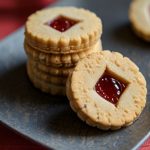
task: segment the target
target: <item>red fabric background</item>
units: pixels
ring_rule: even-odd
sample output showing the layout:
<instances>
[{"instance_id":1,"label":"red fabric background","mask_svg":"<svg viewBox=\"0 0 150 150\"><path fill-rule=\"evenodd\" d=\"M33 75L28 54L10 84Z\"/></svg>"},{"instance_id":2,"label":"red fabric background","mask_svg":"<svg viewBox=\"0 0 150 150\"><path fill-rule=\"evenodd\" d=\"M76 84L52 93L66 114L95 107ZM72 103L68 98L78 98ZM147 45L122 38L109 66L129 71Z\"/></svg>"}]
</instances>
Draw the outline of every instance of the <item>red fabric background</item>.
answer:
<instances>
[{"instance_id":1,"label":"red fabric background","mask_svg":"<svg viewBox=\"0 0 150 150\"><path fill-rule=\"evenodd\" d=\"M55 1L53 0L1 0L0 3L0 39L4 38L5 36L9 34L13 31L14 31L19 27L24 24L25 21L28 15L41 8L46 6L51 3Z\"/></svg>"},{"instance_id":2,"label":"red fabric background","mask_svg":"<svg viewBox=\"0 0 150 150\"><path fill-rule=\"evenodd\" d=\"M41 8L46 6L51 3L55 1L53 0L1 0L0 3L0 39L2 39L14 31L19 27L24 24L28 15L32 13L36 10L41 9ZM7 127L1 124L0 125L0 150L43 150L47 150L46 148L34 142L29 140L13 131ZM150 150L150 139L148 139L142 146L140 149L141 150Z\"/></svg>"}]
</instances>

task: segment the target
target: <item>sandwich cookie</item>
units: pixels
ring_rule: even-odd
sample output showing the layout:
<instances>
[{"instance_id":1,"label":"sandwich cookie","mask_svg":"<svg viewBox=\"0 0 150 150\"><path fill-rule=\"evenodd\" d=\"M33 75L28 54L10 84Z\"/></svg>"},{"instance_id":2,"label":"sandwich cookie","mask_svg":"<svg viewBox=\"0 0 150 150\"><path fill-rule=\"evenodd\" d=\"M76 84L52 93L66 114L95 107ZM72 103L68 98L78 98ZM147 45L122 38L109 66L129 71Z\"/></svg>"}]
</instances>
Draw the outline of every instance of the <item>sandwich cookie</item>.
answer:
<instances>
[{"instance_id":1,"label":"sandwich cookie","mask_svg":"<svg viewBox=\"0 0 150 150\"><path fill-rule=\"evenodd\" d=\"M115 130L125 126L131 125L139 116L145 106L146 101L146 97L147 91L145 78L139 70L135 63L132 62L129 58L122 56L122 54L116 52L104 51L99 51L101 52L94 53L79 61L73 72L70 75L67 81L67 89L66 87L67 96L70 102L70 105L80 118L88 124L92 126L97 127L104 130L109 130L107 129Z\"/></svg>"}]
</instances>

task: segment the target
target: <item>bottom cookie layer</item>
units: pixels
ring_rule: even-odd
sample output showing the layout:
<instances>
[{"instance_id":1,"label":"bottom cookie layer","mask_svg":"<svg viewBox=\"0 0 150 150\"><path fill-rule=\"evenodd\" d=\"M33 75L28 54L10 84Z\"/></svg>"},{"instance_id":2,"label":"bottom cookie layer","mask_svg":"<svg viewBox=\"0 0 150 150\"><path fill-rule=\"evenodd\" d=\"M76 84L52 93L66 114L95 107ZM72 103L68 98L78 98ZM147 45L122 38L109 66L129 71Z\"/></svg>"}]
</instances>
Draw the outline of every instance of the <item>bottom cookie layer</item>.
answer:
<instances>
[{"instance_id":1,"label":"bottom cookie layer","mask_svg":"<svg viewBox=\"0 0 150 150\"><path fill-rule=\"evenodd\" d=\"M24 46L25 51L29 58L39 62L42 64L55 67L69 67L73 66L81 59L92 53L99 51L97 50L102 50L101 42L99 39L95 45L79 53L69 54L59 54L55 55L57 54L46 53L38 51L35 49L29 46L25 41Z\"/></svg>"},{"instance_id":2,"label":"bottom cookie layer","mask_svg":"<svg viewBox=\"0 0 150 150\"><path fill-rule=\"evenodd\" d=\"M35 87L46 93L48 93L52 95L64 95L65 97L66 93L65 90L65 86L61 86L53 84L51 84L41 80L38 78L33 74L32 73L28 67L27 65L27 73L29 77L29 78Z\"/></svg>"},{"instance_id":3,"label":"bottom cookie layer","mask_svg":"<svg viewBox=\"0 0 150 150\"><path fill-rule=\"evenodd\" d=\"M129 58L125 57L119 53L115 52L106 51L102 51L97 53L89 55L88 57L83 59L79 61L73 72L69 76L66 86L66 93L70 103L71 108L75 111L81 120L85 121L88 125L92 126L97 127L103 130L115 130L132 124L138 118L146 104L146 96L147 92L145 79L139 69ZM126 88L123 92L118 100L117 105L115 105L107 100L106 98L98 94L95 88L95 86L101 78L105 73L109 73L109 75L118 81L122 81L121 82L126 84ZM107 90L111 91L111 87L105 84L107 83L103 83L107 88ZM106 95L106 90L101 86L99 87L103 90ZM116 83L112 86L116 87ZM111 96L115 94L114 91ZM118 82L119 87L120 83Z\"/></svg>"}]
</instances>

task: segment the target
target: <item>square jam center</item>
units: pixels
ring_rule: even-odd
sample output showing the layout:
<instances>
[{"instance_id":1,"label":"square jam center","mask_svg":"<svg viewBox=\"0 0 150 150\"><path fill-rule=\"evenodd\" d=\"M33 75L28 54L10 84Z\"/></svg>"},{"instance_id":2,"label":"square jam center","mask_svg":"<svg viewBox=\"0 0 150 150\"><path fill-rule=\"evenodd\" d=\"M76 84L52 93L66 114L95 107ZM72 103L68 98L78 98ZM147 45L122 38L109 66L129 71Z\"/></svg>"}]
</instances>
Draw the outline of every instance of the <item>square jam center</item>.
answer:
<instances>
[{"instance_id":1,"label":"square jam center","mask_svg":"<svg viewBox=\"0 0 150 150\"><path fill-rule=\"evenodd\" d=\"M64 32L79 22L79 21L74 20L63 16L59 16L57 17L53 20L51 22L45 23L48 25L54 29L55 29L61 32Z\"/></svg>"},{"instance_id":2,"label":"square jam center","mask_svg":"<svg viewBox=\"0 0 150 150\"><path fill-rule=\"evenodd\" d=\"M120 97L124 91L127 86L127 83L126 83L122 81L116 77L107 72L105 72L99 79L96 84L95 87L96 92L102 97L106 100L110 102L115 105L118 103Z\"/></svg>"}]
</instances>

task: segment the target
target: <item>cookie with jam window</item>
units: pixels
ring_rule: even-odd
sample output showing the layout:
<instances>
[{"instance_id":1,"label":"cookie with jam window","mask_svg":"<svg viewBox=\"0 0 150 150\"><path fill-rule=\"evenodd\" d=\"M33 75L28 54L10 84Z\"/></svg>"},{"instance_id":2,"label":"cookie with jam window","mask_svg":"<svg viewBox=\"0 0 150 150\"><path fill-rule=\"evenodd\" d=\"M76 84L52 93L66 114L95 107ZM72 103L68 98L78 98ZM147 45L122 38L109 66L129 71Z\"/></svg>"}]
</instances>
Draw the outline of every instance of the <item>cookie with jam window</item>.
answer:
<instances>
[{"instance_id":1,"label":"cookie with jam window","mask_svg":"<svg viewBox=\"0 0 150 150\"><path fill-rule=\"evenodd\" d=\"M57 83L59 82L57 77L57 79L55 79L55 84L53 80L53 83L49 82L51 81L47 81L44 79L40 79L44 77L40 75L39 76L39 72L37 76L37 71L36 73L34 72L33 71L27 63L27 73L30 80L36 88L41 90L43 92L53 95L64 95L65 97L66 93L66 90L64 85L60 84Z\"/></svg>"},{"instance_id":2,"label":"cookie with jam window","mask_svg":"<svg viewBox=\"0 0 150 150\"><path fill-rule=\"evenodd\" d=\"M25 41L32 47L40 51L48 53L48 52L53 53L61 54L68 53L75 53L92 46L95 45L101 36L102 32L102 24L100 18L96 16L96 14L88 10L82 8L68 7L53 7L55 8L50 8L38 11L30 16L29 16L25 26Z\"/></svg>"},{"instance_id":3,"label":"cookie with jam window","mask_svg":"<svg viewBox=\"0 0 150 150\"><path fill-rule=\"evenodd\" d=\"M145 78L144 77L135 63L131 61L128 57L125 57L121 54L117 52L105 51L99 51L101 52L94 53L89 55L85 58L78 62L78 63L74 70L70 75L67 81L66 90L67 94L70 104L71 108L76 112L80 119L81 119L91 126L97 127L104 130L110 130L108 129L114 130L130 125L138 118L146 104L146 97L147 91Z\"/></svg>"}]
</instances>

